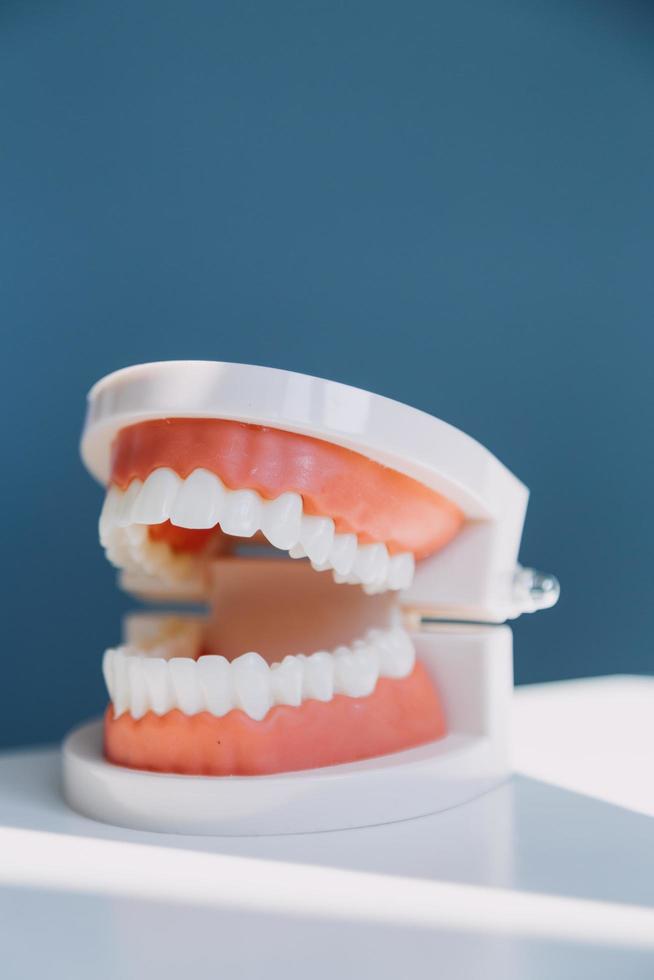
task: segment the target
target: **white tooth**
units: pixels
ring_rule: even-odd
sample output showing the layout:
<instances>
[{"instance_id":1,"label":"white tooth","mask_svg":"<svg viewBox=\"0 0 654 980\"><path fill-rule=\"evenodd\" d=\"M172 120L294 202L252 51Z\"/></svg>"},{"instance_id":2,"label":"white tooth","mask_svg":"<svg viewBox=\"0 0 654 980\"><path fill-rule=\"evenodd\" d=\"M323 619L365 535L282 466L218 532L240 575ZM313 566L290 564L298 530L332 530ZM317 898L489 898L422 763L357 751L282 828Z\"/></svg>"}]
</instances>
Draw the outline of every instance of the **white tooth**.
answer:
<instances>
[{"instance_id":1,"label":"white tooth","mask_svg":"<svg viewBox=\"0 0 654 980\"><path fill-rule=\"evenodd\" d=\"M103 655L102 666L102 670L105 683L109 696L110 700L113 700L112 696L114 684L113 683L113 662L115 650L111 649L107 649Z\"/></svg>"},{"instance_id":2,"label":"white tooth","mask_svg":"<svg viewBox=\"0 0 654 980\"><path fill-rule=\"evenodd\" d=\"M134 503L132 511L132 518L135 523L152 525L161 523L169 519L175 498L182 482L179 476L171 468L161 467L152 471L146 479Z\"/></svg>"},{"instance_id":3,"label":"white tooth","mask_svg":"<svg viewBox=\"0 0 654 980\"><path fill-rule=\"evenodd\" d=\"M351 649L347 646L338 646L331 654L332 659L334 666L334 694L345 694L344 682L346 677L348 676L347 672L353 656Z\"/></svg>"},{"instance_id":4,"label":"white tooth","mask_svg":"<svg viewBox=\"0 0 654 980\"><path fill-rule=\"evenodd\" d=\"M250 537L261 527L262 503L261 499L255 491L248 489L231 491L226 494L224 505L224 511L220 521L221 529L227 534L240 537Z\"/></svg>"},{"instance_id":5,"label":"white tooth","mask_svg":"<svg viewBox=\"0 0 654 980\"><path fill-rule=\"evenodd\" d=\"M334 540L329 555L329 562L332 568L340 575L347 575L352 571L357 554L357 537L353 534L335 534Z\"/></svg>"},{"instance_id":6,"label":"white tooth","mask_svg":"<svg viewBox=\"0 0 654 980\"><path fill-rule=\"evenodd\" d=\"M388 589L397 590L407 588L412 584L415 568L415 561L412 553L407 552L395 555L390 560L389 569L387 579Z\"/></svg>"},{"instance_id":7,"label":"white tooth","mask_svg":"<svg viewBox=\"0 0 654 980\"><path fill-rule=\"evenodd\" d=\"M230 665L226 658L218 655L204 655L197 660L197 668L200 687L207 710L214 715L220 717L228 713L234 706L232 689Z\"/></svg>"},{"instance_id":8,"label":"white tooth","mask_svg":"<svg viewBox=\"0 0 654 980\"><path fill-rule=\"evenodd\" d=\"M333 580L338 584L361 585L361 580L356 574L352 573L342 575L335 571L333 571Z\"/></svg>"},{"instance_id":9,"label":"white tooth","mask_svg":"<svg viewBox=\"0 0 654 980\"><path fill-rule=\"evenodd\" d=\"M184 714L191 715L197 714L203 708L197 674L197 666L195 661L187 657L181 658L176 657L169 660L168 665L170 673L170 677L176 705Z\"/></svg>"},{"instance_id":10,"label":"white tooth","mask_svg":"<svg viewBox=\"0 0 654 980\"><path fill-rule=\"evenodd\" d=\"M307 515L302 517L300 535L300 541L312 563L319 565L325 564L333 546L335 531L334 523L332 519L324 517Z\"/></svg>"},{"instance_id":11,"label":"white tooth","mask_svg":"<svg viewBox=\"0 0 654 980\"><path fill-rule=\"evenodd\" d=\"M285 492L275 499L264 502L261 529L270 543L277 548L287 550L299 542L302 516L302 499L299 494L291 492Z\"/></svg>"},{"instance_id":12,"label":"white tooth","mask_svg":"<svg viewBox=\"0 0 654 980\"><path fill-rule=\"evenodd\" d=\"M370 695L375 687L379 674L379 661L375 651L371 646L364 645L353 651L346 647L339 647L333 654L335 665L335 691L353 697L361 697Z\"/></svg>"},{"instance_id":13,"label":"white tooth","mask_svg":"<svg viewBox=\"0 0 654 980\"><path fill-rule=\"evenodd\" d=\"M368 643L376 649L379 658L380 675L392 678L399 678L408 676L413 669L415 662L415 651L410 637L404 629L399 627L391 630L383 630L374 629L369 631L366 638Z\"/></svg>"},{"instance_id":14,"label":"white tooth","mask_svg":"<svg viewBox=\"0 0 654 980\"><path fill-rule=\"evenodd\" d=\"M293 655L287 655L281 663L275 662L270 667L270 676L273 703L297 706L301 703L302 697L304 665L307 662Z\"/></svg>"},{"instance_id":15,"label":"white tooth","mask_svg":"<svg viewBox=\"0 0 654 980\"><path fill-rule=\"evenodd\" d=\"M413 644L410 637L403 629L397 628L390 633L391 644L393 649L393 673L388 670L387 676L398 677L404 677L409 675L413 670L415 663L415 652Z\"/></svg>"},{"instance_id":16,"label":"white tooth","mask_svg":"<svg viewBox=\"0 0 654 980\"><path fill-rule=\"evenodd\" d=\"M212 528L219 522L224 505L225 491L221 482L216 475L203 468L197 468L183 482L174 501L170 517L171 523L178 527L203 529Z\"/></svg>"},{"instance_id":17,"label":"white tooth","mask_svg":"<svg viewBox=\"0 0 654 980\"><path fill-rule=\"evenodd\" d=\"M386 581L389 569L390 560L386 546L382 545L383 553L379 551L374 577L371 581L363 585L364 591L368 594L376 594L387 589Z\"/></svg>"},{"instance_id":18,"label":"white tooth","mask_svg":"<svg viewBox=\"0 0 654 980\"><path fill-rule=\"evenodd\" d=\"M374 544L362 545L358 547L357 553L352 573L364 584L372 584L385 574L388 564L388 553L384 544L376 543Z\"/></svg>"},{"instance_id":19,"label":"white tooth","mask_svg":"<svg viewBox=\"0 0 654 980\"><path fill-rule=\"evenodd\" d=\"M334 689L334 661L332 655L324 651L318 651L307 658L304 662L303 697L307 699L315 699L321 701L329 701L333 697Z\"/></svg>"},{"instance_id":20,"label":"white tooth","mask_svg":"<svg viewBox=\"0 0 654 980\"><path fill-rule=\"evenodd\" d=\"M134 478L123 495L116 519L116 526L121 527L125 527L133 523L132 514L133 507L143 485L140 480Z\"/></svg>"},{"instance_id":21,"label":"white tooth","mask_svg":"<svg viewBox=\"0 0 654 980\"><path fill-rule=\"evenodd\" d=\"M144 553L147 548L148 530L146 526L141 524L131 524L121 530L126 559L129 564L138 569L142 562Z\"/></svg>"},{"instance_id":22,"label":"white tooth","mask_svg":"<svg viewBox=\"0 0 654 980\"><path fill-rule=\"evenodd\" d=\"M139 719L147 712L149 707L148 700L148 694L145 680L144 659L142 656L132 656L128 658L127 667L127 673L129 688L129 712L134 719Z\"/></svg>"},{"instance_id":23,"label":"white tooth","mask_svg":"<svg viewBox=\"0 0 654 980\"><path fill-rule=\"evenodd\" d=\"M105 651L102 657L102 674L110 701L114 685L114 651L110 649Z\"/></svg>"},{"instance_id":24,"label":"white tooth","mask_svg":"<svg viewBox=\"0 0 654 980\"><path fill-rule=\"evenodd\" d=\"M307 557L307 554L303 547L301 543L299 543L292 546L289 550L289 556L295 559L299 559Z\"/></svg>"},{"instance_id":25,"label":"white tooth","mask_svg":"<svg viewBox=\"0 0 654 980\"><path fill-rule=\"evenodd\" d=\"M129 684L127 670L127 657L124 649L117 649L114 651L113 664L113 681L112 702L114 709L114 717L118 717L124 713L129 707Z\"/></svg>"},{"instance_id":26,"label":"white tooth","mask_svg":"<svg viewBox=\"0 0 654 980\"><path fill-rule=\"evenodd\" d=\"M101 540L106 552L106 556L113 565L119 568L126 567L130 560L129 552L120 532L114 529L105 536L104 540Z\"/></svg>"},{"instance_id":27,"label":"white tooth","mask_svg":"<svg viewBox=\"0 0 654 980\"><path fill-rule=\"evenodd\" d=\"M133 539L127 532L129 530L125 528L114 528L113 532L110 534L107 549L107 555L118 564L133 565L132 549ZM137 525L130 530L139 529L143 526Z\"/></svg>"},{"instance_id":28,"label":"white tooth","mask_svg":"<svg viewBox=\"0 0 654 980\"><path fill-rule=\"evenodd\" d=\"M323 572L331 569L331 566L328 561L321 563L317 563L312 560L311 565L314 570L318 572ZM338 573L333 573L335 578Z\"/></svg>"},{"instance_id":29,"label":"white tooth","mask_svg":"<svg viewBox=\"0 0 654 980\"><path fill-rule=\"evenodd\" d=\"M106 549L110 532L115 528L118 514L121 506L123 494L121 490L116 486L112 484L107 491L99 520L99 535L101 543Z\"/></svg>"},{"instance_id":30,"label":"white tooth","mask_svg":"<svg viewBox=\"0 0 654 980\"><path fill-rule=\"evenodd\" d=\"M388 565L386 568L386 573L382 578L377 578L367 586L363 586L364 590L369 594L378 594L389 590L388 579Z\"/></svg>"},{"instance_id":31,"label":"white tooth","mask_svg":"<svg viewBox=\"0 0 654 980\"><path fill-rule=\"evenodd\" d=\"M271 706L271 695L270 670L266 662L258 653L248 652L235 659L231 664L231 674L236 706L240 708L248 715L256 720L261 720L266 714Z\"/></svg>"},{"instance_id":32,"label":"white tooth","mask_svg":"<svg viewBox=\"0 0 654 980\"><path fill-rule=\"evenodd\" d=\"M382 587L385 582L389 571L390 559L389 553L386 545L380 543L378 555L376 575L374 581Z\"/></svg>"},{"instance_id":33,"label":"white tooth","mask_svg":"<svg viewBox=\"0 0 654 980\"><path fill-rule=\"evenodd\" d=\"M164 715L175 706L175 702L169 666L167 661L161 657L148 657L143 663L145 682L150 705L154 713L158 715Z\"/></svg>"}]
</instances>

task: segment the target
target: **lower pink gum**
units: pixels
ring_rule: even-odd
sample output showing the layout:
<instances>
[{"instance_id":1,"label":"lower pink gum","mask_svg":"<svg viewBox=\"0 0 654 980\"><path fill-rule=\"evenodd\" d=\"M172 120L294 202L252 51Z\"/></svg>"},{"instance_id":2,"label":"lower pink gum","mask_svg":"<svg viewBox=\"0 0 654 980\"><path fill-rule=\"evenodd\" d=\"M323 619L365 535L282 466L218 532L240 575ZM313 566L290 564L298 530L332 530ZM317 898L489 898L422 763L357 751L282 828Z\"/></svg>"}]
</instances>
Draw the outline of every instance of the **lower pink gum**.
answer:
<instances>
[{"instance_id":1,"label":"lower pink gum","mask_svg":"<svg viewBox=\"0 0 654 980\"><path fill-rule=\"evenodd\" d=\"M189 717L176 709L162 716L149 712L138 720L125 713L115 720L111 704L105 713L105 755L110 762L137 769L184 774L217 775L260 775L315 768L369 758L402 750L441 738L446 734L445 718L439 696L422 665L417 663L412 673L405 679L380 678L372 695L359 699L337 694L330 702L307 700L297 707L275 706L262 721L255 721L240 710L234 710L220 718L205 712Z\"/></svg>"}]
</instances>

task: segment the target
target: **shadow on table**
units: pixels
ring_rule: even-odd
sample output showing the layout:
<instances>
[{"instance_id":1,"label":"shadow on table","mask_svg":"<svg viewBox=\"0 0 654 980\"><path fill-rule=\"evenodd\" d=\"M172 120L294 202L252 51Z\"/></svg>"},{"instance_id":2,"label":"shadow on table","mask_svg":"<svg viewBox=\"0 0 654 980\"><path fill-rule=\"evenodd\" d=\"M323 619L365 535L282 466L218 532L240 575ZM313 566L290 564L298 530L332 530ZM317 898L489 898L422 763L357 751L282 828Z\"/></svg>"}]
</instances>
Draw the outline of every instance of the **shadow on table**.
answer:
<instances>
[{"instance_id":1,"label":"shadow on table","mask_svg":"<svg viewBox=\"0 0 654 980\"><path fill-rule=\"evenodd\" d=\"M195 837L163 835L121 829L79 816L68 808L60 794L58 754L53 750L0 757L0 824L15 828L150 845L188 851L239 856L436 881L467 883L524 891L650 906L654 906L654 821L646 816L522 776L474 801L443 813L394 824L339 832L271 837Z\"/></svg>"}]
</instances>

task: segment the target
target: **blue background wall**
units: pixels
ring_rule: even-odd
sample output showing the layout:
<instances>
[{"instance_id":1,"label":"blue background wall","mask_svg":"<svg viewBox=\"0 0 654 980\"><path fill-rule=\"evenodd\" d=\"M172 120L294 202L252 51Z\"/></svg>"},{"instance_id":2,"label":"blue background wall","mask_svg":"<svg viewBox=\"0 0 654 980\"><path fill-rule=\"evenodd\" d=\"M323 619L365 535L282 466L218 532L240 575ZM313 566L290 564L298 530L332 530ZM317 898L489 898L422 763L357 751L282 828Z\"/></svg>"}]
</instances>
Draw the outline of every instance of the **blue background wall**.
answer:
<instances>
[{"instance_id":1,"label":"blue background wall","mask_svg":"<svg viewBox=\"0 0 654 980\"><path fill-rule=\"evenodd\" d=\"M516 624L516 673L520 681L652 668L652 457L654 150L654 10L648 3L553 0L422 2L120 2L5 2L0 7L0 245L3 478L3 633L0 744L56 739L75 721L101 709L100 653L118 634L118 617L126 605L95 539L101 493L83 471L76 452L86 390L100 375L131 362L176 357L233 359L289 367L375 389L439 415L482 440L533 489L522 559L559 574L564 590L558 609Z\"/></svg>"}]
</instances>

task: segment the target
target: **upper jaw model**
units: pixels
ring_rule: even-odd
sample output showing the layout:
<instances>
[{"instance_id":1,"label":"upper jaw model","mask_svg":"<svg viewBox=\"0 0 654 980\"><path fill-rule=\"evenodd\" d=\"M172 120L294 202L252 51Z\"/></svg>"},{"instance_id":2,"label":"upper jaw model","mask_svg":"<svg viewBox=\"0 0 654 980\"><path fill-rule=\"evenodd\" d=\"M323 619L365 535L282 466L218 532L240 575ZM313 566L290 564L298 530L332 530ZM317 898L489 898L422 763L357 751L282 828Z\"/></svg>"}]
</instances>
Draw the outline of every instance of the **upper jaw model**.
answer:
<instances>
[{"instance_id":1,"label":"upper jaw model","mask_svg":"<svg viewBox=\"0 0 654 980\"><path fill-rule=\"evenodd\" d=\"M85 464L108 487L99 523L100 541L126 589L150 601L203 602L206 616L136 613L126 619L124 641L104 654L103 672L111 700L104 717L103 758L88 726L70 735L64 750L64 788L71 805L92 816L136 827L206 833L275 832L358 825L426 813L472 797L507 775L506 717L511 681L511 633L502 621L556 602L557 580L520 568L516 562L528 491L482 446L441 421L378 395L305 375L248 365L189 361L141 365L111 374L92 389L81 449Z\"/></svg>"}]
</instances>

